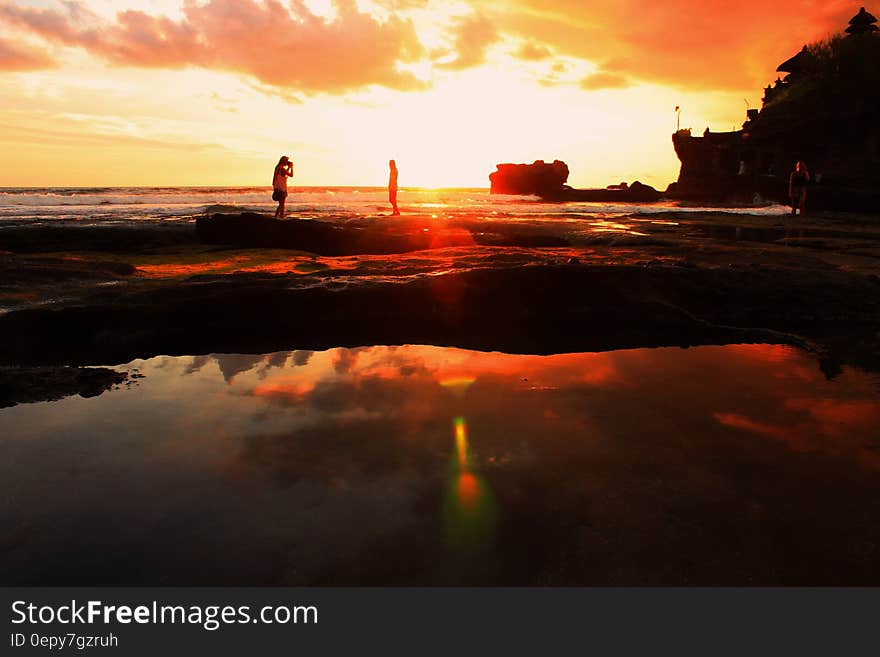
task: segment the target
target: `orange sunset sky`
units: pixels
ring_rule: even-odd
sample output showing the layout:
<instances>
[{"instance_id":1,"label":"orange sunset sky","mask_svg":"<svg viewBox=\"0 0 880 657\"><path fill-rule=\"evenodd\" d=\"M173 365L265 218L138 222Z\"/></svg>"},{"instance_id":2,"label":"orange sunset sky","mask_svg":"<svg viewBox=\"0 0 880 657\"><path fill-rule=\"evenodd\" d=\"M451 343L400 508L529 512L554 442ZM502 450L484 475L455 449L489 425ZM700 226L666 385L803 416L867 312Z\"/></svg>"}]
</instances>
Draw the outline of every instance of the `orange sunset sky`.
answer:
<instances>
[{"instance_id":1,"label":"orange sunset sky","mask_svg":"<svg viewBox=\"0 0 880 657\"><path fill-rule=\"evenodd\" d=\"M387 159L398 159L401 186L488 186L487 176L498 162L563 159L571 166L570 184L583 187L638 179L661 189L677 177L678 165L669 137L676 127L675 106L682 106L682 128L729 130L743 122L747 102L759 108L763 87L776 78L775 67L806 43L842 29L859 8L858 2L834 0L721 1L707 0L619 1L535 0L440 2L432 0L0 0L0 186L221 185L266 185L280 153L295 158L297 185L382 185L387 178Z\"/></svg>"}]
</instances>

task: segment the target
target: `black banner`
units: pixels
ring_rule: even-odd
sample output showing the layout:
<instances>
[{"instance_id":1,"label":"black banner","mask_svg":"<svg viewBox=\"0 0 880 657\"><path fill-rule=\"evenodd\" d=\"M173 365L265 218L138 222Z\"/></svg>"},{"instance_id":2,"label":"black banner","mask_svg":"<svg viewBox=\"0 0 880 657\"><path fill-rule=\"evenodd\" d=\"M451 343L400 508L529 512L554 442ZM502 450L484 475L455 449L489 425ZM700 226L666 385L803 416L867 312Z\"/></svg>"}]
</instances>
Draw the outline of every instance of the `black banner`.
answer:
<instances>
[{"instance_id":1,"label":"black banner","mask_svg":"<svg viewBox=\"0 0 880 657\"><path fill-rule=\"evenodd\" d=\"M349 654L366 651L370 654L407 655L448 651L452 654L659 654L865 654L876 643L875 618L880 601L879 589L563 589L359 588L355 589L251 588L2 588L5 633L3 654L16 655L96 653L122 655L228 654Z\"/></svg>"}]
</instances>

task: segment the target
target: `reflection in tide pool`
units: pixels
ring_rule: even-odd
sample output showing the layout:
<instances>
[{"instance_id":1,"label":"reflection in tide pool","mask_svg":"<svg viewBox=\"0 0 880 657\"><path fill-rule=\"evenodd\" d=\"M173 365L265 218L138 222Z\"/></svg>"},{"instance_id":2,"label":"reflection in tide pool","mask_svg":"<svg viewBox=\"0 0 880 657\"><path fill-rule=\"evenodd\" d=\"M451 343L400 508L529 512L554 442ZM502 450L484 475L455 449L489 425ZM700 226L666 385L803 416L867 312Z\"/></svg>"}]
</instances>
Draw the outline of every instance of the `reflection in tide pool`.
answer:
<instances>
[{"instance_id":1,"label":"reflection in tide pool","mask_svg":"<svg viewBox=\"0 0 880 657\"><path fill-rule=\"evenodd\" d=\"M470 553L488 550L493 543L496 520L496 511L494 499L486 481L476 470L477 466L469 451L466 419L458 416L453 422L456 450L450 470L450 475L444 500L443 517L445 537L448 545L452 550L463 553Z\"/></svg>"},{"instance_id":2,"label":"reflection in tide pool","mask_svg":"<svg viewBox=\"0 0 880 657\"><path fill-rule=\"evenodd\" d=\"M813 356L780 345L743 345L546 356L520 356L418 346L155 358L118 367L142 372L137 384L90 399L76 397L0 410L1 482L0 584L662 584L880 584L880 530L874 503L880 491L880 397L876 377L846 366L834 380L827 380Z\"/></svg>"}]
</instances>

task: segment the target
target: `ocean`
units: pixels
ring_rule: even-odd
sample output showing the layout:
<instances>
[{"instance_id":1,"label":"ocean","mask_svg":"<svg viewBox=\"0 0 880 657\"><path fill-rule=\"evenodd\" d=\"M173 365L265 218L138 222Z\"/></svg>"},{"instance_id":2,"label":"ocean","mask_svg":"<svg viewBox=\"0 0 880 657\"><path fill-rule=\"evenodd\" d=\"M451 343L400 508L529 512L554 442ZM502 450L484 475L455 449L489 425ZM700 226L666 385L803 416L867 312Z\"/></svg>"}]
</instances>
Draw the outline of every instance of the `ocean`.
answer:
<instances>
[{"instance_id":1,"label":"ocean","mask_svg":"<svg viewBox=\"0 0 880 657\"><path fill-rule=\"evenodd\" d=\"M61 221L77 222L83 225L136 222L190 222L209 211L244 211L273 212L270 187L85 187L80 188L0 188L0 223L29 225ZM403 213L452 218L514 219L518 218L546 222L564 222L568 231L572 222L587 222L625 217L648 217L661 213L722 211L727 213L779 216L787 211L782 205L767 205L748 207L704 207L666 202L646 204L574 203L545 203L535 197L490 195L487 189L436 189L404 188L400 190L399 201ZM287 205L289 216L304 219L340 220L389 214L387 189L374 187L291 187Z\"/></svg>"}]
</instances>

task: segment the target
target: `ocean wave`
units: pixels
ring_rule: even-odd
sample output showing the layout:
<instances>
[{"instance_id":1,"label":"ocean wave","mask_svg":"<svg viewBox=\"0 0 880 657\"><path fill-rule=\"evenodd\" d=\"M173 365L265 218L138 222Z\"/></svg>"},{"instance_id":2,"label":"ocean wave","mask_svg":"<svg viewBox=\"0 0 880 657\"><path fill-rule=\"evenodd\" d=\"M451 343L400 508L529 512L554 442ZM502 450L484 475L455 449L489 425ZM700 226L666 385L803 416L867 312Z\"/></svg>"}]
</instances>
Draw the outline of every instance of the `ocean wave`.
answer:
<instances>
[{"instance_id":1,"label":"ocean wave","mask_svg":"<svg viewBox=\"0 0 880 657\"><path fill-rule=\"evenodd\" d=\"M0 222L70 220L99 224L108 221L191 221L193 217L210 212L271 212L274 208L269 187L141 187L111 188L82 187L78 188L5 188L0 191ZM577 227L592 220L612 220L623 217L650 217L671 213L682 214L712 212L772 216L782 214L787 210L782 206L744 207L689 207L670 202L647 204L607 203L545 203L535 197L490 195L486 189L437 190L402 188L400 192L401 207L406 214L426 215L435 219L462 220L537 222L544 224L563 223ZM309 217L333 221L359 220L387 215L389 210L387 189L375 187L291 187L286 207L292 216Z\"/></svg>"}]
</instances>

